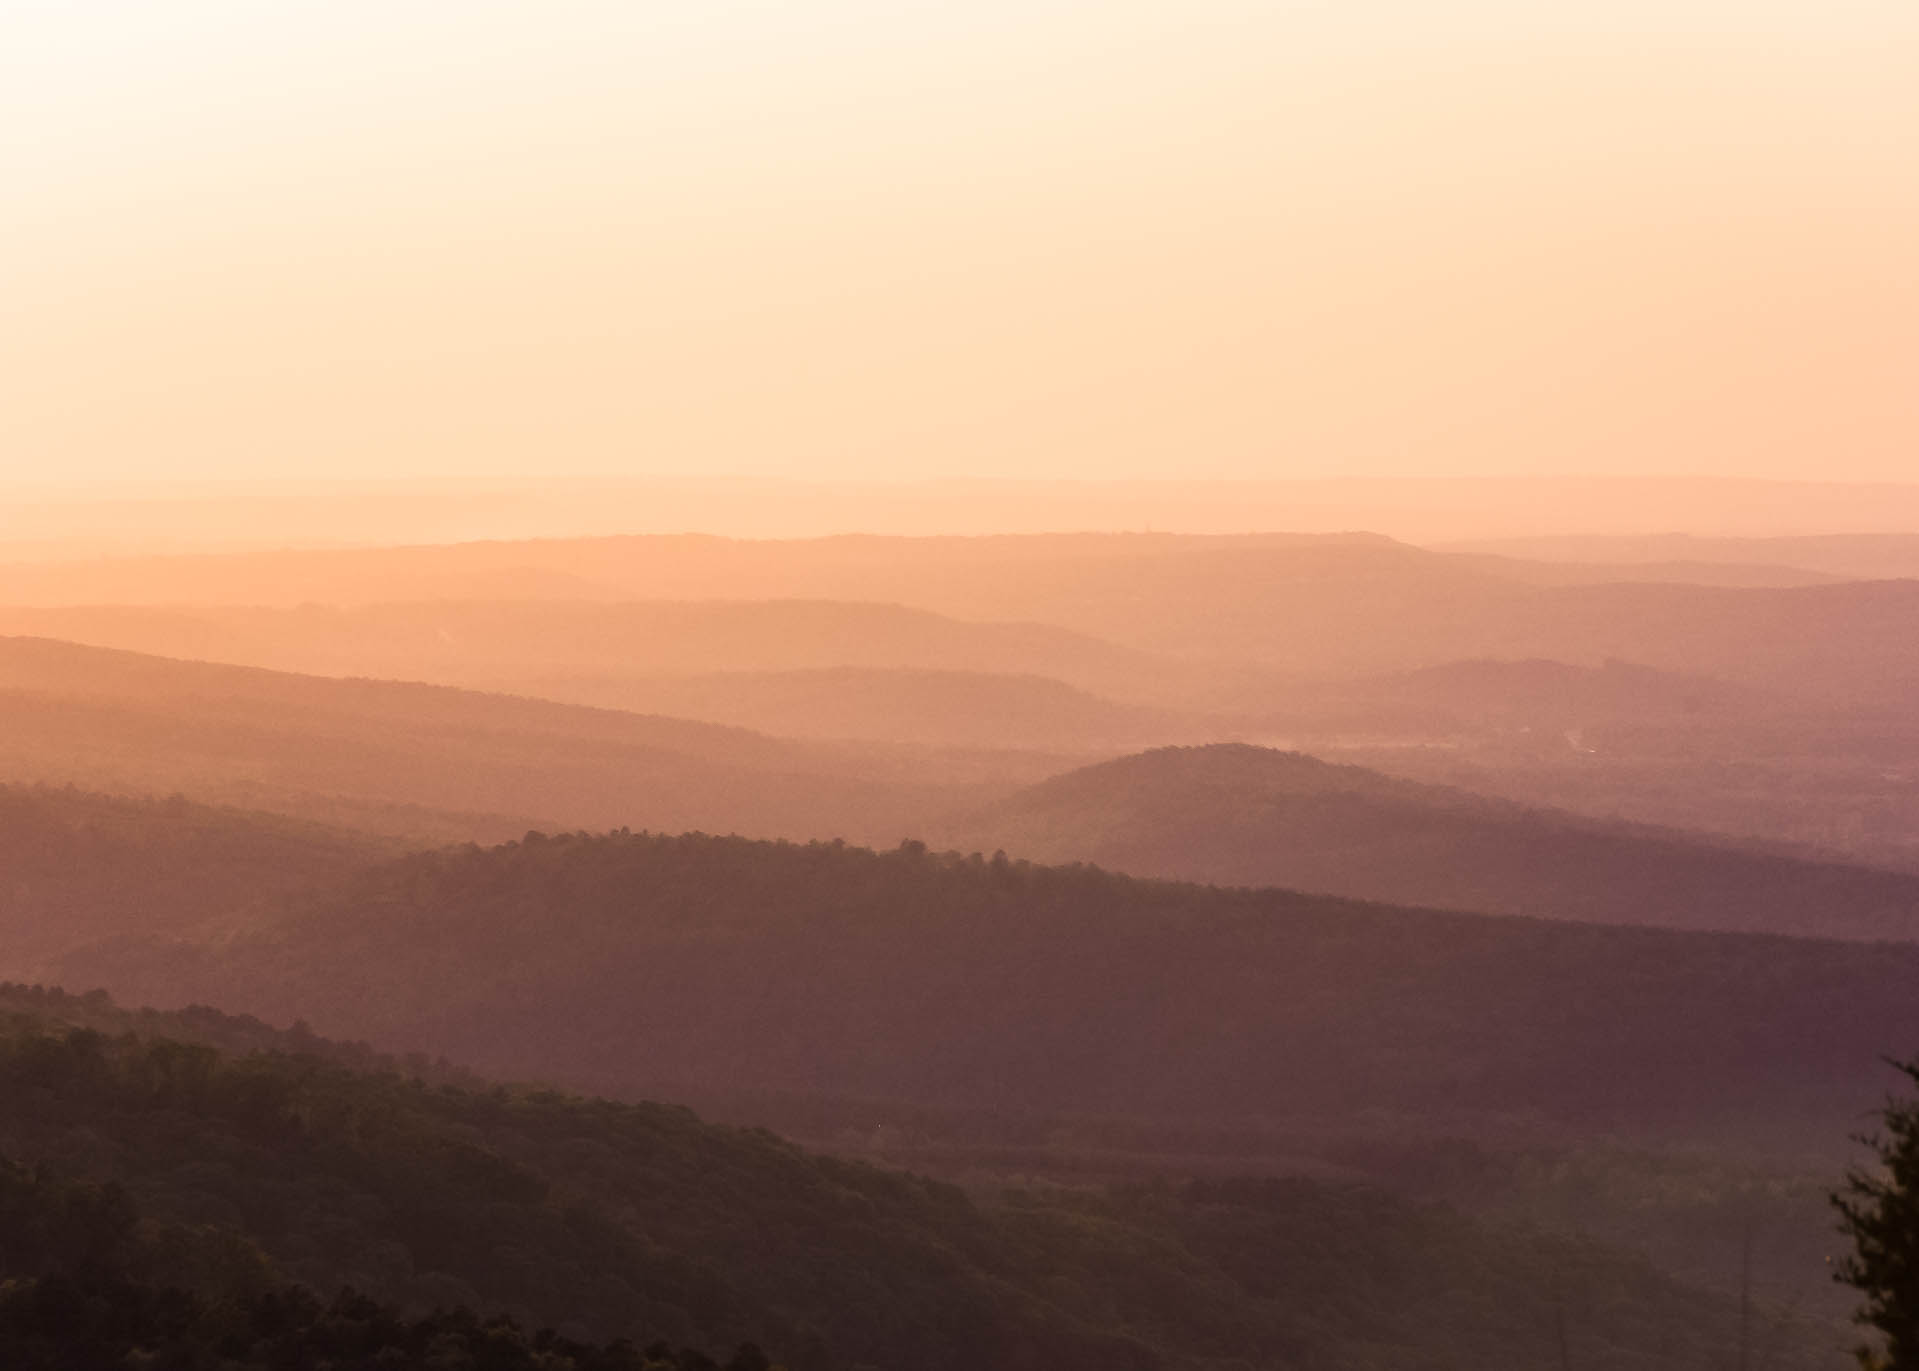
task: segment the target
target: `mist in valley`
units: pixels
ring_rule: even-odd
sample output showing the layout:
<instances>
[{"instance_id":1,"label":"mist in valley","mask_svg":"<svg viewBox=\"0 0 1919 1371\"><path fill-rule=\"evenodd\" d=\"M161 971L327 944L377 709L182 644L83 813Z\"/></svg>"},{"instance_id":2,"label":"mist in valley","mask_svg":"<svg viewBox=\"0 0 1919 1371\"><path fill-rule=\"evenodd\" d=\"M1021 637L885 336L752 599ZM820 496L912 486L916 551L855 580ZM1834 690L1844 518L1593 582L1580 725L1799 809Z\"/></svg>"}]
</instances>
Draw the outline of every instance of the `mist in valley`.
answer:
<instances>
[{"instance_id":1,"label":"mist in valley","mask_svg":"<svg viewBox=\"0 0 1919 1371\"><path fill-rule=\"evenodd\" d=\"M0 14L6 217L0 421L0 1364L32 1370L457 1367L597 1371L1810 1371L1919 1366L1919 1103L1919 667L1919 484L1914 484L1919 26L1885 6L1387 4L1364 12L1233 4L878 6L239 7L86 3Z\"/></svg>"}]
</instances>

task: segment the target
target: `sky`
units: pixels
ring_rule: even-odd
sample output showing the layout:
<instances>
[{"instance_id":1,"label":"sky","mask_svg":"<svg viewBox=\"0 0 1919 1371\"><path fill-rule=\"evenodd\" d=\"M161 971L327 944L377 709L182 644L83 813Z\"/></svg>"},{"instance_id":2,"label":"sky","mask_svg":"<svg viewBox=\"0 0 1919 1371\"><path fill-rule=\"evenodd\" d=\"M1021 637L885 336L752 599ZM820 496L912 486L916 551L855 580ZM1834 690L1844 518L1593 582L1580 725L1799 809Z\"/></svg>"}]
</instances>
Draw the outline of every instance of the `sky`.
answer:
<instances>
[{"instance_id":1,"label":"sky","mask_svg":"<svg viewBox=\"0 0 1919 1371\"><path fill-rule=\"evenodd\" d=\"M0 478L104 483L183 479L689 474L873 480L975 475L1056 479L1660 473L1870 480L1919 479L1919 11L1909 0L1532 0L967 0L573 0L0 1Z\"/></svg>"}]
</instances>

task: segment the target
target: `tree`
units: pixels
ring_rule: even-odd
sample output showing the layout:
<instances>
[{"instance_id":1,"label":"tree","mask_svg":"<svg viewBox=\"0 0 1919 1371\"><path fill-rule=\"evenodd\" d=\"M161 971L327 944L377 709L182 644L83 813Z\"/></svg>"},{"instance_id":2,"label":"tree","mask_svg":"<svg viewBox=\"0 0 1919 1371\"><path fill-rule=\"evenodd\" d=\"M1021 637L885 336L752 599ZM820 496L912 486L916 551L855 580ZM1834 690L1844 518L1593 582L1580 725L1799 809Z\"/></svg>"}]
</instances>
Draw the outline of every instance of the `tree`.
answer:
<instances>
[{"instance_id":1,"label":"tree","mask_svg":"<svg viewBox=\"0 0 1919 1371\"><path fill-rule=\"evenodd\" d=\"M1834 1279L1858 1289L1865 1299L1854 1319L1875 1330L1885 1342L1882 1350L1866 1344L1857 1351L1862 1366L1878 1371L1919 1371L1919 1099L1890 1097L1881 1112L1881 1129L1856 1139L1873 1150L1877 1165L1849 1170L1844 1186L1832 1197L1841 1217L1840 1228L1852 1241L1853 1253L1838 1265ZM1919 1086L1919 1062L1889 1063Z\"/></svg>"}]
</instances>

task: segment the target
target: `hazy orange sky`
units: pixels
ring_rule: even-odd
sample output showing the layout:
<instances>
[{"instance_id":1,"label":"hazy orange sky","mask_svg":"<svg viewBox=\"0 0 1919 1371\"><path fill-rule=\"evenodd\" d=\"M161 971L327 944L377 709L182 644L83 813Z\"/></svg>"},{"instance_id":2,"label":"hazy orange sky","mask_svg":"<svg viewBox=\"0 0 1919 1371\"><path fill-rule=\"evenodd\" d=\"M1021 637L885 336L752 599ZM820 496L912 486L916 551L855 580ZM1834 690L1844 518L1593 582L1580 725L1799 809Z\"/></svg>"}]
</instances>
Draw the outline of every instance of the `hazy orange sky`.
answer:
<instances>
[{"instance_id":1,"label":"hazy orange sky","mask_svg":"<svg viewBox=\"0 0 1919 1371\"><path fill-rule=\"evenodd\" d=\"M825 0L578 3L6 0L0 22L0 476L68 479L590 473L1287 477L1347 473L1669 472L1919 479L1919 5L1910 0L1242 3L1237 0Z\"/></svg>"}]
</instances>

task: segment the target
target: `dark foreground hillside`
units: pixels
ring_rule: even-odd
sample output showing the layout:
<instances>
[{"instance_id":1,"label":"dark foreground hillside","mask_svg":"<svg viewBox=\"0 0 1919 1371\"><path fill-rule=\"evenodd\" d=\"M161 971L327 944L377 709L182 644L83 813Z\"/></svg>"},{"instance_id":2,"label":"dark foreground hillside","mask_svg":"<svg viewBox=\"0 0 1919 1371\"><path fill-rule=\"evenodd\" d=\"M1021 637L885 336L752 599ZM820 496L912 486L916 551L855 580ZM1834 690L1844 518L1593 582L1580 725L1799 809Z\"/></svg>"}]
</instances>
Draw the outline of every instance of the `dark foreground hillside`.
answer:
<instances>
[{"instance_id":1,"label":"dark foreground hillside","mask_svg":"<svg viewBox=\"0 0 1919 1371\"><path fill-rule=\"evenodd\" d=\"M1562 919L1874 940L1919 938L1919 876L1740 847L1687 832L1579 817L1256 746L1220 745L1156 750L1084 768L1039 783L939 832L940 840L963 849L999 847L1043 862L1085 861L1140 876L1291 888L1387 902Z\"/></svg>"},{"instance_id":2,"label":"dark foreground hillside","mask_svg":"<svg viewBox=\"0 0 1919 1371\"><path fill-rule=\"evenodd\" d=\"M236 1232L160 1222L142 1216L124 1186L64 1180L43 1168L26 1169L0 1159L0 1363L12 1371L123 1371L130 1366L167 1371L385 1371L401 1366L486 1368L490 1371L719 1371L719 1363L695 1349L635 1348L628 1340L594 1347L546 1330L528 1333L503 1314L483 1318L462 1307L419 1315L344 1289L329 1299L278 1279L257 1248ZM768 1371L764 1353L749 1344L740 1349L724 1371Z\"/></svg>"},{"instance_id":3,"label":"dark foreground hillside","mask_svg":"<svg viewBox=\"0 0 1919 1371\"><path fill-rule=\"evenodd\" d=\"M105 998L0 988L0 1151L16 1163L56 1165L59 1179L0 1168L0 1265L26 1281L0 1299L0 1338L41 1315L39 1292L70 1301L121 1275L136 1285L104 1292L122 1323L166 1312L298 1337L404 1339L429 1306L465 1305L560 1329L537 1364L508 1358L529 1336L496 1325L500 1366L630 1366L586 1343L615 1336L729 1348L749 1338L792 1368L1120 1370L1535 1368L1564 1355L1604 1370L1718 1368L1737 1346L1737 1303L1686 1289L1602 1248L1484 1223L1353 1187L1283 1179L970 1196L952 1187L804 1152L765 1133L705 1125L685 1110L409 1076L353 1050L201 1010L185 1016L118 1011ZM1839 1365L1843 1334L1760 1306L1750 1320L1782 1371ZM350 1284L384 1306L285 1293L289 1279L325 1293ZM155 1267L203 1304L154 1306ZM475 1335L476 1320L440 1315L441 1351ZM89 1241L115 1258L108 1271L75 1262Z\"/></svg>"},{"instance_id":4,"label":"dark foreground hillside","mask_svg":"<svg viewBox=\"0 0 1919 1371\"><path fill-rule=\"evenodd\" d=\"M408 856L368 874L341 894L296 907L283 922L221 944L127 945L69 963L62 978L153 1003L210 1002L465 1061L497 1074L561 1080L599 1090L693 1096L765 1091L981 1109L1239 1122L1375 1114L1439 1123L1519 1116L1576 1129L1723 1137L1843 1138L1863 1101L1878 1097L1881 1057L1919 1044L1919 948L1561 923L1409 910L1271 890L1220 890L930 852L912 843L883 855L838 845L622 834L554 837Z\"/></svg>"}]
</instances>

